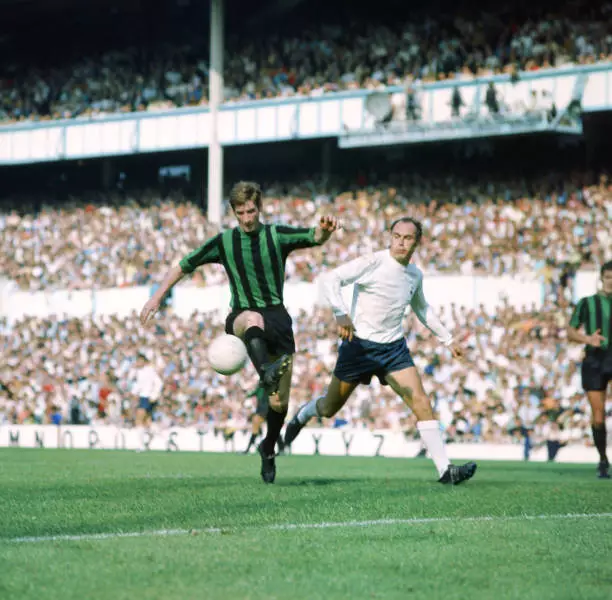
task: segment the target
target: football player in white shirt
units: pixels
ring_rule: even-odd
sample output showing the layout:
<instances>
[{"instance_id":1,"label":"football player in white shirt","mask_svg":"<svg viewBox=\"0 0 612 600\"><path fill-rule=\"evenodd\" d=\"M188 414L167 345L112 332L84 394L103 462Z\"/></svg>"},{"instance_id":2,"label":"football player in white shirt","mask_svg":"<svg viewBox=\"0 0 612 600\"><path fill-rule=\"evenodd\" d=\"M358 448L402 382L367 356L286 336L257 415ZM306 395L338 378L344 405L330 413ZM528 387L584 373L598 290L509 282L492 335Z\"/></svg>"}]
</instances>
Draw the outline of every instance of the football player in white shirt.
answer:
<instances>
[{"instance_id":1,"label":"football player in white shirt","mask_svg":"<svg viewBox=\"0 0 612 600\"><path fill-rule=\"evenodd\" d=\"M390 227L391 241L390 248L354 260L322 276L321 283L323 294L333 309L342 343L339 349L336 366L326 396L314 399L302 406L286 427L285 445L291 444L308 421L315 416L330 418L340 410L360 383L369 384L375 374L384 385L389 384L412 410L418 421L417 426L422 440L436 466L441 483L458 484L471 478L476 470L476 463L455 466L448 460L439 421L434 419L432 407L415 366L403 335L402 320L406 309L409 305L422 323L449 349L455 358L462 358L463 352L427 303L422 288L423 273L409 261L422 237L422 226L418 221L405 217L394 222ZM342 286L354 284L352 307L349 313L341 293Z\"/></svg>"}]
</instances>

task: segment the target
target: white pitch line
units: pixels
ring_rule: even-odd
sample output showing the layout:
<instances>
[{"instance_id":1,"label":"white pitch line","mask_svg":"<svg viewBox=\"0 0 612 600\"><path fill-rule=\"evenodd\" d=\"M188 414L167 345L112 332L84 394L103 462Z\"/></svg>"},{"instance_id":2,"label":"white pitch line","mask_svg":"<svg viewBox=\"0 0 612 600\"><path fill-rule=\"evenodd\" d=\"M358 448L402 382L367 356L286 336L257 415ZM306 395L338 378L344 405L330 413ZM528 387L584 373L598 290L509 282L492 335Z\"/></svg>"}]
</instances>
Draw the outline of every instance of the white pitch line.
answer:
<instances>
[{"instance_id":1,"label":"white pitch line","mask_svg":"<svg viewBox=\"0 0 612 600\"><path fill-rule=\"evenodd\" d=\"M497 522L547 520L598 519L612 518L612 513L569 513L549 515L485 516L467 517L432 517L400 519L390 519L336 522L306 523L294 523L253 526L248 526L240 528L224 528L214 527L199 529L166 529L135 532L113 532L73 535L60 535L8 538L0 538L0 543L11 543L15 544L72 541L90 541L125 538L160 537L206 534L234 533L252 531L282 531L341 528L353 528L396 525L412 525L442 523L481 522Z\"/></svg>"}]
</instances>

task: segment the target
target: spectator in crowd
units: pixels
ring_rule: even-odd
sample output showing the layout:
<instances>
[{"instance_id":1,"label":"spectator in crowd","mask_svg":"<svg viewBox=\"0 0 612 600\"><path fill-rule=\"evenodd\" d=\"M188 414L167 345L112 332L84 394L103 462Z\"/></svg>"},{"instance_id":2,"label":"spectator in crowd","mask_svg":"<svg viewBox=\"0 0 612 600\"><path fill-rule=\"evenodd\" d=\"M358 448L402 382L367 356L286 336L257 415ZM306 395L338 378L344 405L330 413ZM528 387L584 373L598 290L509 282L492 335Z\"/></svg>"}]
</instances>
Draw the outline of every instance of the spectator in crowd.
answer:
<instances>
[{"instance_id":1,"label":"spectator in crowd","mask_svg":"<svg viewBox=\"0 0 612 600\"><path fill-rule=\"evenodd\" d=\"M459 86L454 86L451 99L451 116L454 118L458 118L462 115L460 113L461 109L465 104L462 98L460 91Z\"/></svg>"},{"instance_id":2,"label":"spectator in crowd","mask_svg":"<svg viewBox=\"0 0 612 600\"><path fill-rule=\"evenodd\" d=\"M545 441L547 449L547 457L548 462L554 462L558 454L560 449L567 445L567 443L564 439L564 433L562 425L555 419L548 419L543 415L541 433Z\"/></svg>"},{"instance_id":3,"label":"spectator in crowd","mask_svg":"<svg viewBox=\"0 0 612 600\"><path fill-rule=\"evenodd\" d=\"M151 423L150 419L162 388L163 384L161 379L155 369L151 366L148 358L141 353L136 360L136 367L132 376L134 381L132 391L132 393L138 403L136 413L136 425L139 426ZM104 399L100 397L100 403L98 409L99 415L103 417L106 413L105 407L102 402Z\"/></svg>"},{"instance_id":4,"label":"spectator in crowd","mask_svg":"<svg viewBox=\"0 0 612 600\"><path fill-rule=\"evenodd\" d=\"M499 103L497 96L497 91L495 87L493 82L490 82L487 88L485 98L485 102L489 110L490 115L494 117L499 114L500 110Z\"/></svg>"}]
</instances>

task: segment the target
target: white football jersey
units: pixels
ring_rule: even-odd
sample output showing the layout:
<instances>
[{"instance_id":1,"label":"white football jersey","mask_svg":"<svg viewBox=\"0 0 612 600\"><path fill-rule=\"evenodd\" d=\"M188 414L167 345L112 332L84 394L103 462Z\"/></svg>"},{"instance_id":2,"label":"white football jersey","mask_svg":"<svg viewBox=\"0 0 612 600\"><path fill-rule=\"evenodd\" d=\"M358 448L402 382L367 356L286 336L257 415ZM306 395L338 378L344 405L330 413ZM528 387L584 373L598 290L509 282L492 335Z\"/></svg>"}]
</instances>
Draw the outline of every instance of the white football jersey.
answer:
<instances>
[{"instance_id":1,"label":"white football jersey","mask_svg":"<svg viewBox=\"0 0 612 600\"><path fill-rule=\"evenodd\" d=\"M402 319L409 305L420 321L446 346L453 340L451 335L428 304L424 296L422 284L423 276L422 272L414 264L402 265L390 255L390 251L386 249L351 261L321 276L320 281L324 298L331 306L335 315L350 315L355 327L355 335L362 339L380 343L394 342L403 337ZM342 294L342 287L354 284L352 303L350 312L345 303Z\"/></svg>"}]
</instances>

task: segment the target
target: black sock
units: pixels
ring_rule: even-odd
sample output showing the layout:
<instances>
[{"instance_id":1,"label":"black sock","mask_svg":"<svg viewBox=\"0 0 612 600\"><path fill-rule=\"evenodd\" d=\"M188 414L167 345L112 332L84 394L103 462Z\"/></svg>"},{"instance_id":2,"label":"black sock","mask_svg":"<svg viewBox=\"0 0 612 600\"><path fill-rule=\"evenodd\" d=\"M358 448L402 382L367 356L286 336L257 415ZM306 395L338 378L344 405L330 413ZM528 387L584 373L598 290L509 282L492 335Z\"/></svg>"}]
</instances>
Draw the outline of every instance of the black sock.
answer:
<instances>
[{"instance_id":1,"label":"black sock","mask_svg":"<svg viewBox=\"0 0 612 600\"><path fill-rule=\"evenodd\" d=\"M246 452L248 452L255 442L258 435L259 434L252 433L246 449Z\"/></svg>"},{"instance_id":2,"label":"black sock","mask_svg":"<svg viewBox=\"0 0 612 600\"><path fill-rule=\"evenodd\" d=\"M607 442L606 427L605 423L596 425L592 425L592 430L593 438L595 446L599 453L600 457L600 461L604 462L607 461L606 448Z\"/></svg>"},{"instance_id":3,"label":"black sock","mask_svg":"<svg viewBox=\"0 0 612 600\"><path fill-rule=\"evenodd\" d=\"M267 417L267 431L266 436L263 442L263 447L267 454L274 454L276 444L279 438L280 432L284 423L287 413L287 412L280 413L271 408L270 407Z\"/></svg>"},{"instance_id":4,"label":"black sock","mask_svg":"<svg viewBox=\"0 0 612 600\"><path fill-rule=\"evenodd\" d=\"M261 377L263 373L262 366L269 362L269 356L266 342L264 336L264 330L256 326L252 326L247 329L244 335L244 341L248 351L249 356L258 373Z\"/></svg>"}]
</instances>

